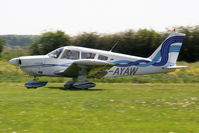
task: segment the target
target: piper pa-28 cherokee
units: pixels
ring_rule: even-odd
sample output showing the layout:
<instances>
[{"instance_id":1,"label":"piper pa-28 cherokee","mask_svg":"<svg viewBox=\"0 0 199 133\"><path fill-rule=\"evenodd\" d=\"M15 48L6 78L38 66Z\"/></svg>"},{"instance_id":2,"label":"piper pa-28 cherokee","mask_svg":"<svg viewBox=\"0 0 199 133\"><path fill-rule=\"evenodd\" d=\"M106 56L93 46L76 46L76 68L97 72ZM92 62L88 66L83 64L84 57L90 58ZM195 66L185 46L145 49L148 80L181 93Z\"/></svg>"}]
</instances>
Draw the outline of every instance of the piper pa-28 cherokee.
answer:
<instances>
[{"instance_id":1,"label":"piper pa-28 cherokee","mask_svg":"<svg viewBox=\"0 0 199 133\"><path fill-rule=\"evenodd\" d=\"M179 68L183 68L187 66L176 66L176 63L185 34L181 33L174 32L169 35L150 57L146 58L139 57L117 53L109 51L99 50L87 48L72 46L67 46L59 48L51 52L46 55L32 56L24 56L12 59L8 63L19 66L25 73L31 75L35 77L33 80L28 81L25 85L25 87L30 88L35 88L47 85L47 81L37 81L36 76L50 76L69 77L73 80L65 83L64 87L69 88L85 89L93 87L97 84L90 82L85 81L88 78L103 78L124 76L145 74L160 73L165 73L174 71Z\"/></svg>"}]
</instances>

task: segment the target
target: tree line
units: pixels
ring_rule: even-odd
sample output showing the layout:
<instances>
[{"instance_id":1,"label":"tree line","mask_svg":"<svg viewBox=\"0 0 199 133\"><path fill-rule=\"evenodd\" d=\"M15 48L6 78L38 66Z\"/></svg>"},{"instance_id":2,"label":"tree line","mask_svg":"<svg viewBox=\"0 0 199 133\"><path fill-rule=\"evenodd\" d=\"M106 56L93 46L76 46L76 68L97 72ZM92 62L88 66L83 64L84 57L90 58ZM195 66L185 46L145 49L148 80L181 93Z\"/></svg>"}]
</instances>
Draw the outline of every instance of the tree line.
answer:
<instances>
[{"instance_id":1,"label":"tree line","mask_svg":"<svg viewBox=\"0 0 199 133\"><path fill-rule=\"evenodd\" d=\"M137 31L132 30L111 34L99 34L95 32L87 33L86 32L75 36L71 36L67 34L62 31L51 32L47 32L42 34L37 38L33 38L31 43L28 47L30 54L35 55L42 54L46 54L55 49L63 46L67 46L71 45L92 48L106 50L110 50L118 40L118 44L113 50L113 52L117 52L136 56L147 57L151 55L170 33L171 31L162 32L158 32L154 30L141 29ZM199 25L194 27L176 27L177 32L185 33L186 34L180 54L179 59L185 61L190 62L194 62L199 60ZM0 52L1 50L1 44L0 46Z\"/></svg>"},{"instance_id":2,"label":"tree line","mask_svg":"<svg viewBox=\"0 0 199 133\"><path fill-rule=\"evenodd\" d=\"M23 46L21 47L29 45L33 42L31 41L33 41L38 39L39 37L39 35L0 35L0 39L1 37L4 41L5 39L5 45L14 46Z\"/></svg>"}]
</instances>

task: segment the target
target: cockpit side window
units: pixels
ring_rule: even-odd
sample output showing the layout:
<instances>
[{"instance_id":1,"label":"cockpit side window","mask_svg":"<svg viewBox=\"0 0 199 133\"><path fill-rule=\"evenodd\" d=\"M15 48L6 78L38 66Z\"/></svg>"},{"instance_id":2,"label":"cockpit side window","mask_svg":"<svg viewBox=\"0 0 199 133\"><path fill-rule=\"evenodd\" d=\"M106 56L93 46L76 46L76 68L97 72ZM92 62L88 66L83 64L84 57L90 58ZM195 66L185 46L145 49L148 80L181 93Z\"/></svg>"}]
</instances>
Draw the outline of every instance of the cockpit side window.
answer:
<instances>
[{"instance_id":1,"label":"cockpit side window","mask_svg":"<svg viewBox=\"0 0 199 133\"><path fill-rule=\"evenodd\" d=\"M100 60L108 60L108 57L103 55L99 55L98 58Z\"/></svg>"},{"instance_id":2,"label":"cockpit side window","mask_svg":"<svg viewBox=\"0 0 199 133\"><path fill-rule=\"evenodd\" d=\"M58 58L62 52L63 50L63 48L58 48L60 49L57 49L49 53L48 56L54 58Z\"/></svg>"},{"instance_id":3,"label":"cockpit side window","mask_svg":"<svg viewBox=\"0 0 199 133\"><path fill-rule=\"evenodd\" d=\"M63 54L61 58L62 59L68 59L75 60L79 59L79 51L72 50L66 49Z\"/></svg>"},{"instance_id":4,"label":"cockpit side window","mask_svg":"<svg viewBox=\"0 0 199 133\"><path fill-rule=\"evenodd\" d=\"M94 59L96 54L94 53L86 52L82 52L81 54L81 58L84 59Z\"/></svg>"}]
</instances>

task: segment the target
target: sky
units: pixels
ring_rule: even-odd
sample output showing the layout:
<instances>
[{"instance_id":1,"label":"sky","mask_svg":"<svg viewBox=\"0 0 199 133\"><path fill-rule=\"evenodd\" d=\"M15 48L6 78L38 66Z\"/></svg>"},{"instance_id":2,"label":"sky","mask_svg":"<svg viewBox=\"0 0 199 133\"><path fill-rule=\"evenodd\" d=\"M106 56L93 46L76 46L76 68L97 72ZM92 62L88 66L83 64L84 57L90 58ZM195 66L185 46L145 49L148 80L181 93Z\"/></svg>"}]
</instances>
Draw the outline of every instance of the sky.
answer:
<instances>
[{"instance_id":1,"label":"sky","mask_svg":"<svg viewBox=\"0 0 199 133\"><path fill-rule=\"evenodd\" d=\"M192 26L199 25L199 0L0 0L0 34L31 34L35 35L50 31L62 30L63 31L70 35L76 35L85 32L113 33L124 31L131 29L137 30L145 28L149 29L153 29L157 31L164 31L168 28L172 28L178 26Z\"/></svg>"}]
</instances>

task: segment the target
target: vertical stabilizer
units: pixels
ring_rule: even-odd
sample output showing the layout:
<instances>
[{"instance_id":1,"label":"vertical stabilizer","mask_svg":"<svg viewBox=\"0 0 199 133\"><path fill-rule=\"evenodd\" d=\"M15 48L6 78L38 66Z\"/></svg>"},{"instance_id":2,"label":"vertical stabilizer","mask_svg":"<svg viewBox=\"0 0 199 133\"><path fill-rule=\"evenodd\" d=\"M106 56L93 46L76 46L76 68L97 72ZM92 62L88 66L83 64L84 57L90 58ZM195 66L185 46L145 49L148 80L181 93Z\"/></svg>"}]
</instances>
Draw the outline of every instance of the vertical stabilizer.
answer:
<instances>
[{"instance_id":1,"label":"vertical stabilizer","mask_svg":"<svg viewBox=\"0 0 199 133\"><path fill-rule=\"evenodd\" d=\"M178 33L174 31L174 32L171 33L163 42L155 51L149 58L154 62L156 62L152 65L155 66L172 66L176 65L176 63L182 44L182 43L184 39L185 34L182 33Z\"/></svg>"}]
</instances>

